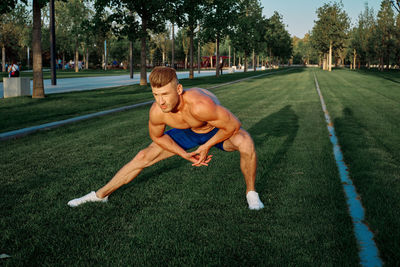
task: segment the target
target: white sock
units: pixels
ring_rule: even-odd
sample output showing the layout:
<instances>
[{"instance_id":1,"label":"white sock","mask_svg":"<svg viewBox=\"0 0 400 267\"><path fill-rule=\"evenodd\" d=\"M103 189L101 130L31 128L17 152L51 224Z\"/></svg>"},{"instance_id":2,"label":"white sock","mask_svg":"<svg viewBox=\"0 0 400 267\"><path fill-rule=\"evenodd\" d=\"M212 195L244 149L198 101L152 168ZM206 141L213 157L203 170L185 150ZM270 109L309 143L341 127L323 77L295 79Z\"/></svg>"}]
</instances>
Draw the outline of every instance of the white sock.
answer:
<instances>
[{"instance_id":1,"label":"white sock","mask_svg":"<svg viewBox=\"0 0 400 267\"><path fill-rule=\"evenodd\" d=\"M264 208L264 206L259 197L258 193L254 191L249 191L246 196L248 204L249 204L249 209L254 210L258 210Z\"/></svg>"},{"instance_id":2,"label":"white sock","mask_svg":"<svg viewBox=\"0 0 400 267\"><path fill-rule=\"evenodd\" d=\"M108 196L104 198L98 198L96 195L95 191L92 191L86 195L79 198L76 198L68 202L68 206L72 207L76 207L84 203L89 202L107 202L108 200Z\"/></svg>"}]
</instances>

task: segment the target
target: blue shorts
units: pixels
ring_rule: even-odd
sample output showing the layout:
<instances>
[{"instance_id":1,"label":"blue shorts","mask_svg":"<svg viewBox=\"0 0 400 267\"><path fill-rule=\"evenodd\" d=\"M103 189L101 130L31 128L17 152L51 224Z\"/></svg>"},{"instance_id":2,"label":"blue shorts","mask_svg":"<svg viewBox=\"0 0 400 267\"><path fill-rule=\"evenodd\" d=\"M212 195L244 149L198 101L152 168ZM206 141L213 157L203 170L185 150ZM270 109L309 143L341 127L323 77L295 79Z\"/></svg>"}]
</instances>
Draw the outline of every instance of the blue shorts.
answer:
<instances>
[{"instance_id":1,"label":"blue shorts","mask_svg":"<svg viewBox=\"0 0 400 267\"><path fill-rule=\"evenodd\" d=\"M173 128L164 133L168 135L169 135L177 144L185 150L187 150L205 143L214 136L219 129L215 128L211 131L207 133L201 134L193 132L190 128L188 129L177 129ZM223 142L221 142L214 145L214 146L224 151L223 146Z\"/></svg>"}]
</instances>

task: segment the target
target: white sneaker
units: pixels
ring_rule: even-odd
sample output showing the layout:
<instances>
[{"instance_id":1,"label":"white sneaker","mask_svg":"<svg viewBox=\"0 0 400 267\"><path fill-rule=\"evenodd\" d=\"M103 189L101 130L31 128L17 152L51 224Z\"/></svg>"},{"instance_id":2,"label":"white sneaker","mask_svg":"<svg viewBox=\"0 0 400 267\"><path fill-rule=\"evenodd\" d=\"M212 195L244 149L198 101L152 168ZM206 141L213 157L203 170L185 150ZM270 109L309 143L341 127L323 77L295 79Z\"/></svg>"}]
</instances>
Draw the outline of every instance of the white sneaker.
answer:
<instances>
[{"instance_id":1,"label":"white sneaker","mask_svg":"<svg viewBox=\"0 0 400 267\"><path fill-rule=\"evenodd\" d=\"M248 204L249 204L249 209L254 210L258 210L264 208L264 206L259 197L258 193L254 191L249 191L246 196Z\"/></svg>"},{"instance_id":2,"label":"white sneaker","mask_svg":"<svg viewBox=\"0 0 400 267\"><path fill-rule=\"evenodd\" d=\"M76 207L84 203L89 202L107 202L108 200L108 196L104 198L98 198L96 195L95 191L91 191L90 193L82 197L74 199L68 202L68 206L72 207Z\"/></svg>"}]
</instances>

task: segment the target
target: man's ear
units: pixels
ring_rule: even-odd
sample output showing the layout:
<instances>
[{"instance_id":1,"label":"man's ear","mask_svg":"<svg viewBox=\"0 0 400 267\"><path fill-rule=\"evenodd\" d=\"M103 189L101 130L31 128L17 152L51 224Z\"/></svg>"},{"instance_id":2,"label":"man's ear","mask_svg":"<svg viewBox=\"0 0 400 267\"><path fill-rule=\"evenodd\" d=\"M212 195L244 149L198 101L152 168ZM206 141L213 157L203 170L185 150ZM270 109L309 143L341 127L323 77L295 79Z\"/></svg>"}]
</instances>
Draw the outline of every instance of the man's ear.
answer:
<instances>
[{"instance_id":1,"label":"man's ear","mask_svg":"<svg viewBox=\"0 0 400 267\"><path fill-rule=\"evenodd\" d=\"M183 92L183 86L182 85L178 83L177 88L178 95L181 95Z\"/></svg>"}]
</instances>

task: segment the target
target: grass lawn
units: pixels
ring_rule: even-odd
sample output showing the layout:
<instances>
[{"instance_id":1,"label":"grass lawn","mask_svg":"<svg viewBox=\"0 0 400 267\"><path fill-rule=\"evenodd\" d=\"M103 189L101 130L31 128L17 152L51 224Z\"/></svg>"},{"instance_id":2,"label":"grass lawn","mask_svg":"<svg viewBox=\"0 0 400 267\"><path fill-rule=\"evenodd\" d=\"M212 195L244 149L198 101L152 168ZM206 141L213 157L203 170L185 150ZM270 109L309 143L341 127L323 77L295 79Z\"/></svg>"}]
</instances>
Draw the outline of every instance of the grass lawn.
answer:
<instances>
[{"instance_id":1,"label":"grass lawn","mask_svg":"<svg viewBox=\"0 0 400 267\"><path fill-rule=\"evenodd\" d=\"M112 194L108 203L92 203L73 209L65 205L69 200L97 189L109 180L118 169L150 142L147 129L148 107L102 117L0 143L0 160L2 192L0 199L1 217L0 253L10 254L11 258L0 260L5 266L26 265L59 265L92 266L101 264L111 266L173 265L284 266L359 266L358 251L327 132L324 118L315 88L312 70L300 69L294 71L257 78L215 89L215 93L224 105L234 112L253 137L256 145L259 163L256 186L265 207L262 211L249 211L245 198L245 185L240 171L238 154L212 150L213 159L209 167L195 168L181 158L173 157L147 169L131 183Z\"/></svg>"},{"instance_id":2,"label":"grass lawn","mask_svg":"<svg viewBox=\"0 0 400 267\"><path fill-rule=\"evenodd\" d=\"M3 99L0 99L0 132L4 132L41 124L56 121L87 114L151 100L153 97L149 86L132 85L114 88L93 90L88 91L54 94L50 94L44 99L33 99L27 96ZM184 87L199 87L208 88L215 85L232 81L252 76L277 71L272 69L272 71L239 73L224 75L218 78L214 77L203 77L192 79L183 79L180 81Z\"/></svg>"},{"instance_id":3,"label":"grass lawn","mask_svg":"<svg viewBox=\"0 0 400 267\"><path fill-rule=\"evenodd\" d=\"M342 146L345 159L349 166L351 176L366 208L366 220L375 235L375 239L380 250L382 259L389 266L399 266L400 260L400 144L400 75L399 71L388 72L336 70L331 73L319 71L317 77L329 111L336 128L337 135Z\"/></svg>"}]
</instances>

